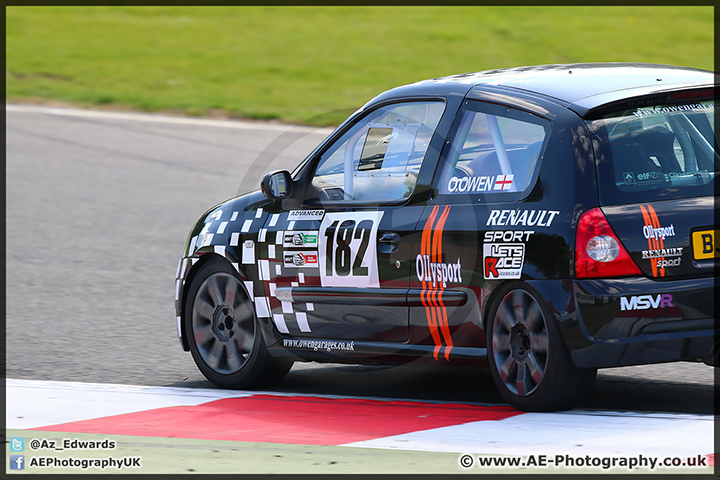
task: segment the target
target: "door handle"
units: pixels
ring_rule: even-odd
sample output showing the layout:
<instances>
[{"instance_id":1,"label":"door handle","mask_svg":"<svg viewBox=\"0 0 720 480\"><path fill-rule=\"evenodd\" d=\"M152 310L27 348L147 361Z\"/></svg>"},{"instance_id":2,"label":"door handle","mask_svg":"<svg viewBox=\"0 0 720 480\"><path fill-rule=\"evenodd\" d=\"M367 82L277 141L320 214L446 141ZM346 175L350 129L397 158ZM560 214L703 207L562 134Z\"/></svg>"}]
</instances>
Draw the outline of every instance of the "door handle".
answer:
<instances>
[{"instance_id":1,"label":"door handle","mask_svg":"<svg viewBox=\"0 0 720 480\"><path fill-rule=\"evenodd\" d=\"M400 236L396 233L384 233L378 241L378 251L385 254L394 253L399 249Z\"/></svg>"}]
</instances>

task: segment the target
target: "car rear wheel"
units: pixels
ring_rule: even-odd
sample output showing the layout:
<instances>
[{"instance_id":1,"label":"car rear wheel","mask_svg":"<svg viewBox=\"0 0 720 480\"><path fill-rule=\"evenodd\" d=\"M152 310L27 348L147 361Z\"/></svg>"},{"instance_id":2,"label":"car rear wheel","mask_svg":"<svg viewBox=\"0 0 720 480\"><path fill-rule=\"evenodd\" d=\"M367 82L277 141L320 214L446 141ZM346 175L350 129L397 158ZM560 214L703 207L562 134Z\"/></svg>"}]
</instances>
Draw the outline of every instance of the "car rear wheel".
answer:
<instances>
[{"instance_id":1,"label":"car rear wheel","mask_svg":"<svg viewBox=\"0 0 720 480\"><path fill-rule=\"evenodd\" d=\"M213 259L202 266L193 279L188 292L184 321L191 353L196 364L205 377L215 385L225 388L251 388L269 384L279 380L286 375L292 365L291 361L272 357L268 352L257 324L253 306L241 281L231 266L225 260Z\"/></svg>"},{"instance_id":2,"label":"car rear wheel","mask_svg":"<svg viewBox=\"0 0 720 480\"><path fill-rule=\"evenodd\" d=\"M490 315L487 327L488 349L488 360L494 380L504 398L515 408L526 411L550 411L572 408L589 392L596 374L596 369L579 369L573 364L558 328L545 301L526 284L514 283L504 287L489 310Z\"/></svg>"}]
</instances>

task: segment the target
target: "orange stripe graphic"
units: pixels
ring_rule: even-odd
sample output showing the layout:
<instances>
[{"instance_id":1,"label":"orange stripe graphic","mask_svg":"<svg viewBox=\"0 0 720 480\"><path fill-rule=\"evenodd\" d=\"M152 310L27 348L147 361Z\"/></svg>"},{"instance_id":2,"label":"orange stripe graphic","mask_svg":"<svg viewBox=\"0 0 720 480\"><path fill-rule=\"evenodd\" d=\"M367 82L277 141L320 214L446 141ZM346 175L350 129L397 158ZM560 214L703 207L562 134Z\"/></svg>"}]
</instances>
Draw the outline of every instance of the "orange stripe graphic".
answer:
<instances>
[{"instance_id":1,"label":"orange stripe graphic","mask_svg":"<svg viewBox=\"0 0 720 480\"><path fill-rule=\"evenodd\" d=\"M438 287L438 316L441 317L439 322L442 334L445 341L445 356L446 360L449 360L449 355L453 345L449 329L447 314L447 310L442 301L442 291L445 289L441 283ZM443 259L442 236L445 223L450 211L450 205L446 206L438 223L437 230L438 243L437 258L437 263L444 263Z\"/></svg>"},{"instance_id":2,"label":"orange stripe graphic","mask_svg":"<svg viewBox=\"0 0 720 480\"><path fill-rule=\"evenodd\" d=\"M432 307L431 291L429 289L430 284L424 275L422 282L421 302L425 308L428 325L431 334L435 345L441 345L441 339L437 327L437 321L434 310ZM424 226L421 242L421 249L422 261L425 261L426 256L430 256L431 252L433 226L439 210L439 206L435 205ZM437 352L435 356L437 361Z\"/></svg>"},{"instance_id":3,"label":"orange stripe graphic","mask_svg":"<svg viewBox=\"0 0 720 480\"><path fill-rule=\"evenodd\" d=\"M644 206L640 205L644 221L644 225L647 227L652 227L652 221L649 213ZM657 263L657 259L651 257L651 264L653 277L657 277L658 275ZM652 250L654 247L653 239L648 237L648 249Z\"/></svg>"},{"instance_id":4,"label":"orange stripe graphic","mask_svg":"<svg viewBox=\"0 0 720 480\"><path fill-rule=\"evenodd\" d=\"M659 219L652 205L648 204L648 209L652 219L654 227L659 229L661 227ZM654 239L658 249L664 249L664 240L662 236L659 236ZM659 268L660 276L663 277L665 276L665 266ZM664 257L655 259L656 265L660 260L664 260Z\"/></svg>"},{"instance_id":5,"label":"orange stripe graphic","mask_svg":"<svg viewBox=\"0 0 720 480\"><path fill-rule=\"evenodd\" d=\"M446 205L438 218L440 207L436 205L426 221L422 232L420 254L425 266L425 275L422 280L421 303L425 308L429 329L435 345L433 352L434 359L439 360L439 353L444 350L444 357L448 360L453 344L449 328L447 310L443 303L442 297L443 287L442 280L438 280L439 271L431 272L430 263L439 266L443 264L443 252L442 239L444 227L452 206ZM430 276L432 280L425 280Z\"/></svg>"}]
</instances>

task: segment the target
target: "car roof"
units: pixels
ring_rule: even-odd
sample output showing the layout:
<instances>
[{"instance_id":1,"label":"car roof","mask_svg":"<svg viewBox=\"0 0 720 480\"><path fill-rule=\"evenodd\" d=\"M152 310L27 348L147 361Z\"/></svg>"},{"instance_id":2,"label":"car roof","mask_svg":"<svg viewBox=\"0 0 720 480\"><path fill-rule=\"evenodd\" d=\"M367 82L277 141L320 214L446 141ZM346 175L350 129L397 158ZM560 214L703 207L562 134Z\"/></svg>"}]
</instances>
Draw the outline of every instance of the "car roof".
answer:
<instances>
[{"instance_id":1,"label":"car roof","mask_svg":"<svg viewBox=\"0 0 720 480\"><path fill-rule=\"evenodd\" d=\"M714 85L715 74L709 71L684 67L643 63L585 63L583 64L561 64L519 67L476 72L424 80L408 86L436 89L442 84L455 91L459 85L467 85L468 92L485 89L492 86L526 91L549 97L582 115L597 107L628 98L681 88L689 88Z\"/></svg>"}]
</instances>

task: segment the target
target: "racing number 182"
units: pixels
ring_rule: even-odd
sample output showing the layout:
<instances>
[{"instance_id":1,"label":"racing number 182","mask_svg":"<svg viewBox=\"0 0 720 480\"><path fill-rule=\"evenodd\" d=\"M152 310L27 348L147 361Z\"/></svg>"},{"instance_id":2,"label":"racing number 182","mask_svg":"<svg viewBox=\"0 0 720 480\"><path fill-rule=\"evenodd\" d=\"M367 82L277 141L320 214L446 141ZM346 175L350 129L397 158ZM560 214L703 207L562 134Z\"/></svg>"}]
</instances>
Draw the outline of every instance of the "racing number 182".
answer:
<instances>
[{"instance_id":1,"label":"racing number 182","mask_svg":"<svg viewBox=\"0 0 720 480\"><path fill-rule=\"evenodd\" d=\"M373 224L372 220L363 220L356 224L355 220L345 220L340 223L336 220L325 230L324 234L327 238L326 247L326 276L348 276L352 268L352 276L368 276L368 268L362 264L368 245ZM359 239L360 243L354 258L351 257L353 253L350 245L353 239Z\"/></svg>"}]
</instances>

